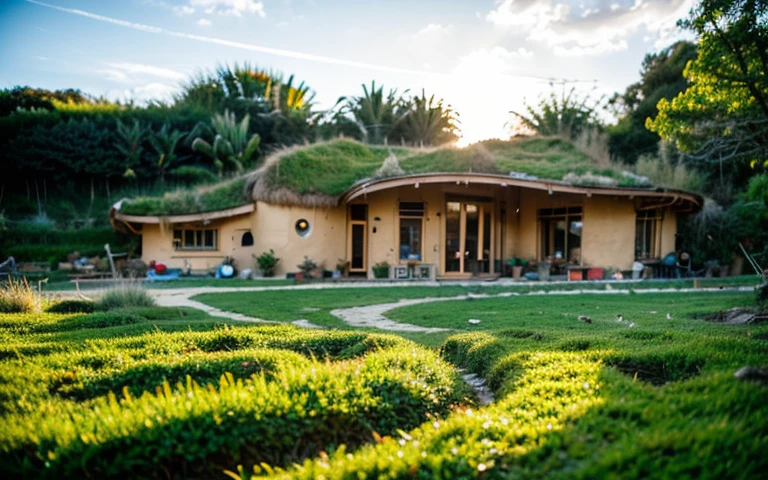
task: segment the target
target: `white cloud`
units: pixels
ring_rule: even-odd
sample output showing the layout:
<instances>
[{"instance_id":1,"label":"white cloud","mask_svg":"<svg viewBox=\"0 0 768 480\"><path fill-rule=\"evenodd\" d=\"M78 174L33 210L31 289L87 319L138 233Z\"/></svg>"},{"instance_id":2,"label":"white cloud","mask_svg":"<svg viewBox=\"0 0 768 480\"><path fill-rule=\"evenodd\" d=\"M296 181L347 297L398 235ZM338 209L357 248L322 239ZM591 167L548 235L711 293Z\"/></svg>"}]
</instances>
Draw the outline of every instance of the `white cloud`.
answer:
<instances>
[{"instance_id":1,"label":"white cloud","mask_svg":"<svg viewBox=\"0 0 768 480\"><path fill-rule=\"evenodd\" d=\"M194 8L187 5L182 5L184 6L176 6L172 7L174 13L181 15L190 15L194 13L195 9Z\"/></svg>"},{"instance_id":2,"label":"white cloud","mask_svg":"<svg viewBox=\"0 0 768 480\"><path fill-rule=\"evenodd\" d=\"M527 35L527 39L550 46L557 55L594 55L628 49L627 38L641 30L656 39L658 44L671 42L678 33L675 24L678 19L685 16L696 0L636 0L625 8L614 0L599 0L591 3L589 9L582 6L579 12L564 3L559 3L555 0L501 0L497 7L486 16L486 20L500 27L511 28Z\"/></svg>"},{"instance_id":3,"label":"white cloud","mask_svg":"<svg viewBox=\"0 0 768 480\"><path fill-rule=\"evenodd\" d=\"M459 63L454 69L453 73L460 73L464 72L468 73L485 75L502 74L511 73L515 68L515 63L523 59L531 58L534 54L523 47L510 51L500 46L496 46L490 49L484 48L476 50L465 56L461 57Z\"/></svg>"},{"instance_id":4,"label":"white cloud","mask_svg":"<svg viewBox=\"0 0 768 480\"><path fill-rule=\"evenodd\" d=\"M412 36L416 40L421 40L432 39L436 37L440 37L452 34L453 29L453 25L449 25L445 26L438 24L429 23L428 25L417 32Z\"/></svg>"},{"instance_id":5,"label":"white cloud","mask_svg":"<svg viewBox=\"0 0 768 480\"><path fill-rule=\"evenodd\" d=\"M196 23L197 23L197 25L205 27L213 25L211 24L213 23L209 20L205 18L200 18Z\"/></svg>"},{"instance_id":6,"label":"white cloud","mask_svg":"<svg viewBox=\"0 0 768 480\"><path fill-rule=\"evenodd\" d=\"M189 4L194 7L202 7L207 14L216 13L223 15L230 15L239 17L245 14L256 14L262 17L266 16L263 2L252 0L189 0Z\"/></svg>"},{"instance_id":7,"label":"white cloud","mask_svg":"<svg viewBox=\"0 0 768 480\"><path fill-rule=\"evenodd\" d=\"M126 90L123 95L127 99L131 99L139 103L146 103L155 100L171 100L173 93L177 92L177 87L155 82L141 86Z\"/></svg>"},{"instance_id":8,"label":"white cloud","mask_svg":"<svg viewBox=\"0 0 768 480\"><path fill-rule=\"evenodd\" d=\"M105 64L112 69L111 71L119 72L126 77L131 76L144 75L163 78L173 80L181 80L186 78L186 75L170 69L148 65L128 62L115 62Z\"/></svg>"}]
</instances>

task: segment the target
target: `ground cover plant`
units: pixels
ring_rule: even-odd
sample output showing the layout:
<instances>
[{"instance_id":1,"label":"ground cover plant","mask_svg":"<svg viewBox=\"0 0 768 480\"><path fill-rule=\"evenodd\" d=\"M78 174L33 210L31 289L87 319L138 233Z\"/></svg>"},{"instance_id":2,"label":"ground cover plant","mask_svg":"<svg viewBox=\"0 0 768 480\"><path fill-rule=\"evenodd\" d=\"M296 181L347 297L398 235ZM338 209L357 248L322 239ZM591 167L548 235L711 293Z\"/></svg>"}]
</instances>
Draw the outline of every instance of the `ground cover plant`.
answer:
<instances>
[{"instance_id":1,"label":"ground cover plant","mask_svg":"<svg viewBox=\"0 0 768 480\"><path fill-rule=\"evenodd\" d=\"M755 292L564 294L526 294L457 286L447 287L397 287L361 289L293 290L208 294L204 300L256 304L263 319L290 321L315 313L319 322L335 307L393 302L400 298L472 296L399 308L385 313L389 318L414 324L450 327L452 332L412 337L441 348L429 350L396 336L352 330L306 330L287 325L225 325L195 310L154 307L78 313L0 314L0 417L7 428L0 433L0 467L12 477L138 476L164 478L264 477L291 478L501 478L512 477L601 478L756 477L768 466L761 453L768 444L767 386L733 376L742 365L765 366L768 355L768 325L720 325L701 320L708 313L732 306L754 306ZM456 366L483 376L495 394L495 402L484 407L473 404L471 390L459 379ZM485 297L483 293L505 293L503 297ZM269 317L285 309L283 318Z\"/></svg>"},{"instance_id":2,"label":"ground cover plant","mask_svg":"<svg viewBox=\"0 0 768 480\"><path fill-rule=\"evenodd\" d=\"M539 307L548 313L532 312L524 305L537 297L463 300L406 307L390 314L416 324L420 315L457 326L465 323L468 311L482 318L505 302L507 322L480 322L479 331L450 336L441 349L445 359L487 378L497 398L489 407L456 411L443 421L431 422L351 453L344 450L307 460L287 470L263 465L239 466L238 477L319 478L509 478L758 478L768 466L762 452L768 445L768 388L764 383L737 378L733 373L746 365L766 366L768 355L768 325L720 325L693 318L693 313L735 305L754 305L754 293L729 293L601 296L598 303L587 296L539 297ZM591 324L559 311L569 308L590 315ZM615 309L622 306L621 322Z\"/></svg>"},{"instance_id":3,"label":"ground cover plant","mask_svg":"<svg viewBox=\"0 0 768 480\"><path fill-rule=\"evenodd\" d=\"M350 448L373 440L372 432L385 436L446 415L458 404L471 404L471 391L460 379L455 368L440 359L437 353L397 337L363 333L301 330L291 326L230 326L219 324L200 312L173 308L147 307L80 313L0 314L0 414L4 427L0 437L0 469L11 478L34 477L50 478L91 476L180 478L221 476L223 470L244 462L284 465L345 445Z\"/></svg>"}]
</instances>

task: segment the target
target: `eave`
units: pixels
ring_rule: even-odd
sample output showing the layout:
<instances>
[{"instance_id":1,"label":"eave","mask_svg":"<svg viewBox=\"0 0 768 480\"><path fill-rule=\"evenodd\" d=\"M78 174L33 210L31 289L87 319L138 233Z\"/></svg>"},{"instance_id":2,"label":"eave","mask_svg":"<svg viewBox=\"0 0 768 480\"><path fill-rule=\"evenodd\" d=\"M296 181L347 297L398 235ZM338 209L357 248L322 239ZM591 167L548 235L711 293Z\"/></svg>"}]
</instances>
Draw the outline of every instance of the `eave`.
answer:
<instances>
[{"instance_id":1,"label":"eave","mask_svg":"<svg viewBox=\"0 0 768 480\"><path fill-rule=\"evenodd\" d=\"M423 184L436 184L481 185L507 187L518 187L553 192L585 195L589 197L593 195L610 196L624 196L645 199L659 202L646 205L642 209L663 207L683 211L697 211L701 209L704 201L701 196L688 192L677 190L657 188L604 187L596 186L575 186L559 181L539 179L534 180L516 178L500 175L472 173L437 173L435 174L419 174L388 178L363 181L352 186L339 197L339 205L345 204L365 195L384 190L406 186L415 186Z\"/></svg>"}]
</instances>

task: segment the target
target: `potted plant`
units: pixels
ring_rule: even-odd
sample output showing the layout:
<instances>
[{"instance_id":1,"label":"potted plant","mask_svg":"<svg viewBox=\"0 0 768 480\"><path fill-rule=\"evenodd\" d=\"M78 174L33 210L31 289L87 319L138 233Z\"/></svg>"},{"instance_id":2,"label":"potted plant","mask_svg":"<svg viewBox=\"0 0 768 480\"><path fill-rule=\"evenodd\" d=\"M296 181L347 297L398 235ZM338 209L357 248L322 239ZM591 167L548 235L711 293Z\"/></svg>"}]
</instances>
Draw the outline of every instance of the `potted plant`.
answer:
<instances>
[{"instance_id":1,"label":"potted plant","mask_svg":"<svg viewBox=\"0 0 768 480\"><path fill-rule=\"evenodd\" d=\"M515 280L521 278L523 271L528 265L529 262L516 257L513 257L507 261L507 265L512 268L512 276Z\"/></svg>"},{"instance_id":2,"label":"potted plant","mask_svg":"<svg viewBox=\"0 0 768 480\"><path fill-rule=\"evenodd\" d=\"M344 259L338 259L338 261L336 265L336 271L343 277L348 277L349 275L350 262L348 260Z\"/></svg>"},{"instance_id":3,"label":"potted plant","mask_svg":"<svg viewBox=\"0 0 768 480\"><path fill-rule=\"evenodd\" d=\"M306 256L305 255L304 261L297 266L300 271L296 276L296 280L308 280L313 278L312 273L314 271L318 268L317 264Z\"/></svg>"},{"instance_id":4,"label":"potted plant","mask_svg":"<svg viewBox=\"0 0 768 480\"><path fill-rule=\"evenodd\" d=\"M256 258L258 266L264 277L273 277L275 273L277 263L281 260L274 255L274 250L270 249L268 252L264 252Z\"/></svg>"},{"instance_id":5,"label":"potted plant","mask_svg":"<svg viewBox=\"0 0 768 480\"><path fill-rule=\"evenodd\" d=\"M372 269L375 279L385 279L389 277L389 272L390 266L387 261L383 261L373 265Z\"/></svg>"}]
</instances>

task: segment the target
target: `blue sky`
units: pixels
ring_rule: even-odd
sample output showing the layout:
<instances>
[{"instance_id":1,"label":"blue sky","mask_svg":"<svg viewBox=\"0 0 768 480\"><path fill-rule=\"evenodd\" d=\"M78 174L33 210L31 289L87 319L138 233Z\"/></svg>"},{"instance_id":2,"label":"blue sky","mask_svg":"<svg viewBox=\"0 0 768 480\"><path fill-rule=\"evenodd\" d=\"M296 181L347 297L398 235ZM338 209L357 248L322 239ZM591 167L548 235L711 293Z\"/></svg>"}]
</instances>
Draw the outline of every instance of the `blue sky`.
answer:
<instances>
[{"instance_id":1,"label":"blue sky","mask_svg":"<svg viewBox=\"0 0 768 480\"><path fill-rule=\"evenodd\" d=\"M126 0L116 1L78 0L2 0L0 8L0 87L27 85L53 89L70 87L115 99L167 99L186 76L221 64L245 61L294 76L314 89L319 108L331 107L340 96L360 94L362 84L374 79L388 88L418 92L423 88L444 98L460 113L465 142L505 135L504 125L510 118L509 110L522 110L524 100L532 101L551 89L548 78L579 80L575 85L595 96L620 91L638 79L642 58L685 35L675 28L676 20L686 15L693 0L470 0L461 1L405 0Z\"/></svg>"}]
</instances>

